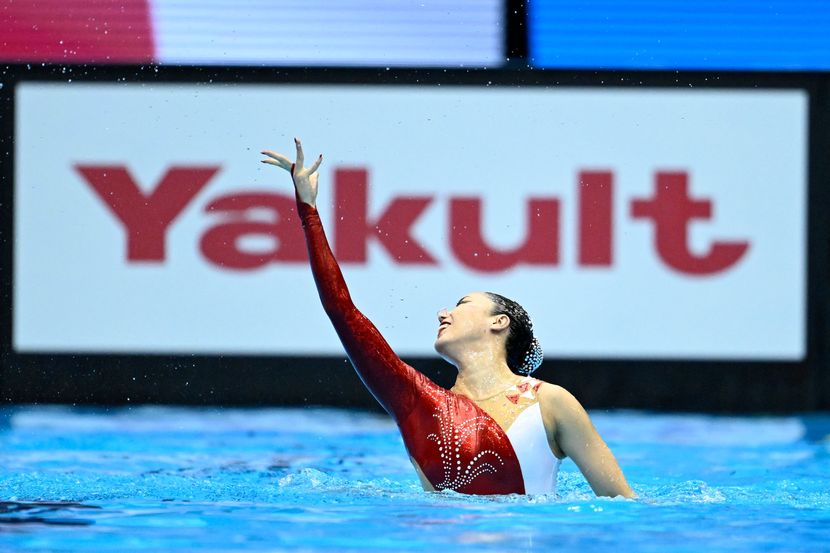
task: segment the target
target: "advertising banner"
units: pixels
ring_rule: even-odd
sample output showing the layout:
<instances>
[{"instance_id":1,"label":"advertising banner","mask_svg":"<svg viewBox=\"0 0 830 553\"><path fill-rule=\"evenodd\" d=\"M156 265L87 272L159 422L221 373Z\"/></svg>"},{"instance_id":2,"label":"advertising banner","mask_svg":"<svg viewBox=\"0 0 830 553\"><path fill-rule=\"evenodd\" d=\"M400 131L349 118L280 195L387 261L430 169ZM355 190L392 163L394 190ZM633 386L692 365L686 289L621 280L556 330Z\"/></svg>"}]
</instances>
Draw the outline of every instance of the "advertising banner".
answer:
<instances>
[{"instance_id":1,"label":"advertising banner","mask_svg":"<svg viewBox=\"0 0 830 553\"><path fill-rule=\"evenodd\" d=\"M401 355L432 355L438 312L471 291L495 291L526 306L548 358L802 359L805 354L806 298L807 94L799 91L433 86L24 83L16 88L13 347L19 352L85 352L316 355L342 355L342 349L321 308L307 264L304 239L294 211L290 175L260 161L263 148L294 156L293 136L301 137L309 160L323 152L318 207L355 302Z\"/></svg>"},{"instance_id":2,"label":"advertising banner","mask_svg":"<svg viewBox=\"0 0 830 553\"><path fill-rule=\"evenodd\" d=\"M188 65L295 66L497 67L505 62L505 0L424 0L401 2L378 0L351 0L347 3L328 0L212 0L208 2L188 0L120 0L116 2L81 0L15 0L3 3L2 15L3 39L0 60L7 62Z\"/></svg>"}]
</instances>

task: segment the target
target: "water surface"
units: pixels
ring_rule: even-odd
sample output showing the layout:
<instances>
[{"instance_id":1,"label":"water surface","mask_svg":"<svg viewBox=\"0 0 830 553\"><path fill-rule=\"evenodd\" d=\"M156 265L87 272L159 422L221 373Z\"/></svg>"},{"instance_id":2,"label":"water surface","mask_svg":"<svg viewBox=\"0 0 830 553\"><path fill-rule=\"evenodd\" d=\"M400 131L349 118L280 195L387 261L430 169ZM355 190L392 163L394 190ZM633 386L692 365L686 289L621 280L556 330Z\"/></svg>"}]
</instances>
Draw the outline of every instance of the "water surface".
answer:
<instances>
[{"instance_id":1,"label":"water surface","mask_svg":"<svg viewBox=\"0 0 830 553\"><path fill-rule=\"evenodd\" d=\"M595 424L614 452L639 500L596 498L570 459L562 463L556 495L484 497L422 492L394 425L387 417L370 413L330 409L218 409L146 407L110 410L28 407L0 410L0 550L7 551L339 551L459 551L603 551L828 551L830 545L830 416L784 417L725 417L624 412L591 412Z\"/></svg>"}]
</instances>

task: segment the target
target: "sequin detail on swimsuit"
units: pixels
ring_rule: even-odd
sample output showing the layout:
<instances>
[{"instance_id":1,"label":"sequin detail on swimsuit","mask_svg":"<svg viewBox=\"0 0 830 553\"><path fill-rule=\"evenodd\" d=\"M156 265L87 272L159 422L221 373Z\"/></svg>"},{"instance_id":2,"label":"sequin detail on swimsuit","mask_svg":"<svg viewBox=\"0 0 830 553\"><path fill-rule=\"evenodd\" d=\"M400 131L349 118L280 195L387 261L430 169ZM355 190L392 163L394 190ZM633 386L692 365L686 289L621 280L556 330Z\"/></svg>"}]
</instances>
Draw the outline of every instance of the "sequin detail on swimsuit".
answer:
<instances>
[{"instance_id":1,"label":"sequin detail on swimsuit","mask_svg":"<svg viewBox=\"0 0 830 553\"><path fill-rule=\"evenodd\" d=\"M524 398L532 400L536 400L536 395L542 382L530 377L526 377L523 381L509 388L505 392L505 397L514 404L518 404L520 398Z\"/></svg>"},{"instance_id":2,"label":"sequin detail on swimsuit","mask_svg":"<svg viewBox=\"0 0 830 553\"><path fill-rule=\"evenodd\" d=\"M427 434L427 439L437 444L444 473L444 480L434 485L437 490L457 490L469 484L479 476L486 474L496 474L499 467L504 467L504 460L495 450L482 450L473 457L462 470L462 464L460 452L465 440L472 434L486 429L492 419L488 416L477 416L461 422L457 422L444 410L438 408L432 416L438 420L440 436L436 433ZM430 391L429 395L435 398L436 394ZM489 458L495 458L492 463ZM446 404L446 396L443 403ZM498 462L498 468L494 463Z\"/></svg>"}]
</instances>

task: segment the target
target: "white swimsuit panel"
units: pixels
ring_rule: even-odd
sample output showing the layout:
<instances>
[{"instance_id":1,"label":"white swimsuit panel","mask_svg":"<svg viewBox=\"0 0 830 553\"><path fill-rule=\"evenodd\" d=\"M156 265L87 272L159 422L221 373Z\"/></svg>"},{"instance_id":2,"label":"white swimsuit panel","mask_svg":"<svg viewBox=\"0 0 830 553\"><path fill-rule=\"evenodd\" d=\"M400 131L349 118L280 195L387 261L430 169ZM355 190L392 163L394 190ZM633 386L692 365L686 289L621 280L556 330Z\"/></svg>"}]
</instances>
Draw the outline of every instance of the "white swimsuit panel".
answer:
<instances>
[{"instance_id":1,"label":"white swimsuit panel","mask_svg":"<svg viewBox=\"0 0 830 553\"><path fill-rule=\"evenodd\" d=\"M541 413L539 401L525 409L516 419L507 431L507 435L519 460L524 482L526 494L536 494L555 493L557 476L561 460L552 453L547 438Z\"/></svg>"}]
</instances>

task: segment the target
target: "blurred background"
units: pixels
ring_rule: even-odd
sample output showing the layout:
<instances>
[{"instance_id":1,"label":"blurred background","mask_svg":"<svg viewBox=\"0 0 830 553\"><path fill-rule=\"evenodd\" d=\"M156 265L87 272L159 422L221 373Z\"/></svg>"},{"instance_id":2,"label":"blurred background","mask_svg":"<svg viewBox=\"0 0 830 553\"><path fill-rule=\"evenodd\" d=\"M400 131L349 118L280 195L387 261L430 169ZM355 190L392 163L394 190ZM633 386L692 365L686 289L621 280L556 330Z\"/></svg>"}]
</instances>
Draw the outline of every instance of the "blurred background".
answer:
<instances>
[{"instance_id":1,"label":"blurred background","mask_svg":"<svg viewBox=\"0 0 830 553\"><path fill-rule=\"evenodd\" d=\"M2 297L0 395L5 403L296 405L377 407L349 365L316 297L287 174L259 163L262 148L293 155L293 136L302 137L308 160L324 152L318 206L355 301L404 359L443 385L451 385L455 371L432 352L438 312L472 290L492 290L517 300L529 310L547 357L537 377L565 386L588 407L723 412L792 412L830 409L830 250L830 34L830 6L817 0L610 2L463 0L304 2L147 0L7 1L0 8L0 228Z\"/></svg>"}]
</instances>

